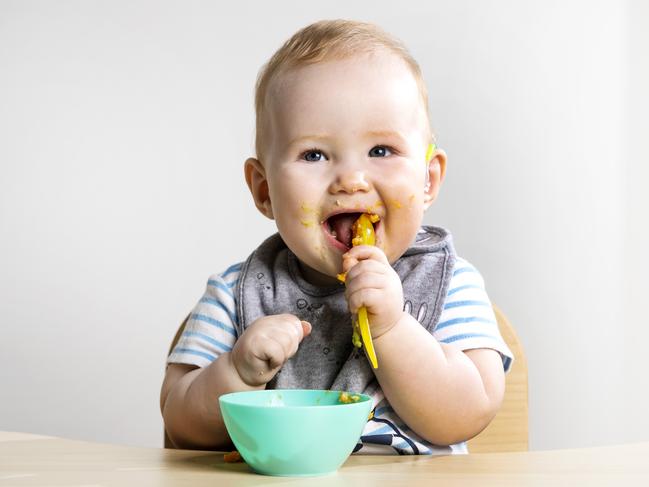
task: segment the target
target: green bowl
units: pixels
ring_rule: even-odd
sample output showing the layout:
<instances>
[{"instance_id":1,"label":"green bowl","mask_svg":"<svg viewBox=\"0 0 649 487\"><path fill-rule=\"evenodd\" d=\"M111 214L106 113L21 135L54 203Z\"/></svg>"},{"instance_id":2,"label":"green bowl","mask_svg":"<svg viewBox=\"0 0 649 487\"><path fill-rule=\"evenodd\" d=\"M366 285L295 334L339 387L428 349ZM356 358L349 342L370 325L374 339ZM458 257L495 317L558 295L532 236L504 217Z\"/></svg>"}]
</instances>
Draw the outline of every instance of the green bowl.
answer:
<instances>
[{"instance_id":1,"label":"green bowl","mask_svg":"<svg viewBox=\"0 0 649 487\"><path fill-rule=\"evenodd\" d=\"M339 401L340 391L314 390L260 390L225 394L218 399L226 428L235 446L246 462L256 473L278 476L313 476L333 473L341 466L352 452L360 437L372 406L371 397L359 393L359 402L344 404Z\"/></svg>"}]
</instances>

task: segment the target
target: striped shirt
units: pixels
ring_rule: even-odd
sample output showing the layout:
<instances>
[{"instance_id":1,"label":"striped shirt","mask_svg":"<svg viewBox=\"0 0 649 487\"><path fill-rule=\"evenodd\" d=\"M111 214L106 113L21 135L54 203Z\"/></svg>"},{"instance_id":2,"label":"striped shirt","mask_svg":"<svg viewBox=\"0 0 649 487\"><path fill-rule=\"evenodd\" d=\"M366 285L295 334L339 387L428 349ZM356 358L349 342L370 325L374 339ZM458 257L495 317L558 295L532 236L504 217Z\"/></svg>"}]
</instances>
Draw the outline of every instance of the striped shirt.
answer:
<instances>
[{"instance_id":1,"label":"striped shirt","mask_svg":"<svg viewBox=\"0 0 649 487\"><path fill-rule=\"evenodd\" d=\"M500 335L494 313L485 289L484 281L477 269L464 259L457 257L442 313L431 335L440 342L453 345L461 350L488 348L498 351L502 357L504 370L508 371L514 357ZM184 331L167 362L189 364L201 367L207 366L222 353L231 351L238 337L235 329L236 317L235 288L239 279L242 262L229 267L223 272L210 277L204 294L191 313ZM395 454L435 454L466 453L466 443L448 446L435 446L421 438L400 419L388 402L377 383L375 390L367 391L373 399L374 415L367 423L355 451L363 453ZM410 303L406 302L406 311L417 317L421 310L407 309Z\"/></svg>"}]
</instances>

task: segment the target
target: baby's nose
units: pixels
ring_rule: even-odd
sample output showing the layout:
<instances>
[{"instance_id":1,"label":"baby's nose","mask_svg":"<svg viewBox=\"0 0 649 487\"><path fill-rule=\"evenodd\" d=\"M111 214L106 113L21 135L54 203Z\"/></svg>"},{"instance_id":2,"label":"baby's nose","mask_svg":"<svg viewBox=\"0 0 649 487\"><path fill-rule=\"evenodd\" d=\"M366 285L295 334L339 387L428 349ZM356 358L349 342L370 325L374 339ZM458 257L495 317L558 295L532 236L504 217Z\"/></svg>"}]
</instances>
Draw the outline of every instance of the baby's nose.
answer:
<instances>
[{"instance_id":1,"label":"baby's nose","mask_svg":"<svg viewBox=\"0 0 649 487\"><path fill-rule=\"evenodd\" d=\"M366 192L370 190L370 185L366 178L365 172L358 170L350 170L348 171L341 171L330 187L330 193L334 194L337 193L347 193L351 194L359 191Z\"/></svg>"}]
</instances>

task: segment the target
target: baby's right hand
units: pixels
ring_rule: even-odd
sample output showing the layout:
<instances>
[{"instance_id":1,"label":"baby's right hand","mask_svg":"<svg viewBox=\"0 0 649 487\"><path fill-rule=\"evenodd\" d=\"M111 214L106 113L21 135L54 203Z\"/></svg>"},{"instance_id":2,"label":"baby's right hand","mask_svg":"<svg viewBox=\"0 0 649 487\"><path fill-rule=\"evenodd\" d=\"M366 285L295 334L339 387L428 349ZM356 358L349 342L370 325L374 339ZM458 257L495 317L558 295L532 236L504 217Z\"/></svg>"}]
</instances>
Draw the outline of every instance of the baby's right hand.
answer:
<instances>
[{"instance_id":1,"label":"baby's right hand","mask_svg":"<svg viewBox=\"0 0 649 487\"><path fill-rule=\"evenodd\" d=\"M265 384L272 379L284 363L297 352L298 346L302 339L311 333L311 324L290 314L281 314L262 317L252 323L236 342L231 353L233 364L242 380L250 386L259 386Z\"/></svg>"}]
</instances>

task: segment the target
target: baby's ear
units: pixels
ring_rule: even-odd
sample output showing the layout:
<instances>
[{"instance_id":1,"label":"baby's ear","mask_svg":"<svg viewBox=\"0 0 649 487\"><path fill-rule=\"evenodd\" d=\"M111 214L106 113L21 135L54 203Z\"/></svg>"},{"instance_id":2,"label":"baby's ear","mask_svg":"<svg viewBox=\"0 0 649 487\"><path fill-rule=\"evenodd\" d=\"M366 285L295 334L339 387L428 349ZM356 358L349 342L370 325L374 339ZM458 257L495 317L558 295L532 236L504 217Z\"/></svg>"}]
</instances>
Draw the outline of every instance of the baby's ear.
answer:
<instances>
[{"instance_id":1,"label":"baby's ear","mask_svg":"<svg viewBox=\"0 0 649 487\"><path fill-rule=\"evenodd\" d=\"M427 162L427 175L426 184L424 188L424 208L428 209L438 196L439 190L445 174L447 157L444 151L440 149L435 149Z\"/></svg>"},{"instance_id":2,"label":"baby's ear","mask_svg":"<svg viewBox=\"0 0 649 487\"><path fill-rule=\"evenodd\" d=\"M262 214L270 219L274 219L265 169L259 160L252 158L248 158L244 164L244 169L245 179L254 200L256 207Z\"/></svg>"}]
</instances>

